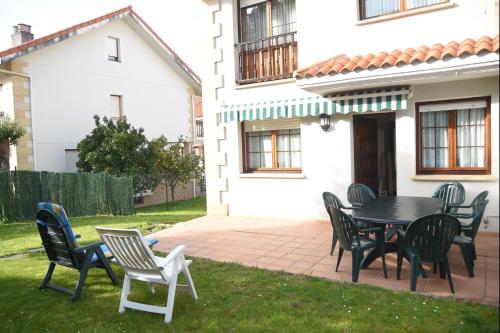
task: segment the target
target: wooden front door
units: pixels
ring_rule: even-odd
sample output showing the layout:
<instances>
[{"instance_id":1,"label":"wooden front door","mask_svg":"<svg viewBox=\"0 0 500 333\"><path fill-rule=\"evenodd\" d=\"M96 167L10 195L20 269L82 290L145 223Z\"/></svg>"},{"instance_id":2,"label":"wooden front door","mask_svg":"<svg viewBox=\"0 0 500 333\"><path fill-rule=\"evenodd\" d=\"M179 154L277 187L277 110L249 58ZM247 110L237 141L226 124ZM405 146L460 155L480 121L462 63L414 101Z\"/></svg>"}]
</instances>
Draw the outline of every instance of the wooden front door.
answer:
<instances>
[{"instance_id":1,"label":"wooden front door","mask_svg":"<svg viewBox=\"0 0 500 333\"><path fill-rule=\"evenodd\" d=\"M378 181L378 151L377 128L377 120L372 118L368 118L361 116L354 116L354 154L355 176L355 182L364 184L368 186L378 195L378 190L379 186Z\"/></svg>"}]
</instances>

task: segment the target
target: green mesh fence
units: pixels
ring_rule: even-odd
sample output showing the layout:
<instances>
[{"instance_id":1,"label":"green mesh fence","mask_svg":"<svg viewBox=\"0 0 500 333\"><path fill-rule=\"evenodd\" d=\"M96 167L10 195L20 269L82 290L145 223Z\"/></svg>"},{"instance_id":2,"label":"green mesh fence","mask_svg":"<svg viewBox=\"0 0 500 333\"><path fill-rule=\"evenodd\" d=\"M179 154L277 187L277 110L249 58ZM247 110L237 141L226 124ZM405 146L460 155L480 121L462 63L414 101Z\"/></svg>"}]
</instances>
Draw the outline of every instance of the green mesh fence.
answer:
<instances>
[{"instance_id":1,"label":"green mesh fence","mask_svg":"<svg viewBox=\"0 0 500 333\"><path fill-rule=\"evenodd\" d=\"M133 196L133 184L132 177L118 177L105 174L81 173L63 173L18 171L16 172L0 172L0 220L22 220L34 218L36 214L36 203L44 201L62 204L69 216L81 216L101 214L126 215L134 213Z\"/></svg>"}]
</instances>

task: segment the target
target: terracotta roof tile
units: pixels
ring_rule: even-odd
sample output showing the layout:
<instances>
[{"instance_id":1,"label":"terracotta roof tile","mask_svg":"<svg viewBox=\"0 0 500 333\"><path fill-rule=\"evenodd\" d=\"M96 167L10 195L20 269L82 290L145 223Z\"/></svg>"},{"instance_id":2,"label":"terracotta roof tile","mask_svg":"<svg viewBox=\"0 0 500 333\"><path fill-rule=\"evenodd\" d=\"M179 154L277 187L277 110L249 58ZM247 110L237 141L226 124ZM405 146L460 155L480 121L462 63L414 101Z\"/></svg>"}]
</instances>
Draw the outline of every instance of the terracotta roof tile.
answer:
<instances>
[{"instance_id":1,"label":"terracotta roof tile","mask_svg":"<svg viewBox=\"0 0 500 333\"><path fill-rule=\"evenodd\" d=\"M359 55L351 58L345 55L341 55L335 56L323 61L297 71L295 77L299 79L350 72L397 66L402 66L410 64L425 63L459 57L467 57L473 55L481 55L487 53L499 53L499 34L494 37L484 36L476 40L468 38L460 43L456 41L449 42L445 45L439 43L429 47L424 45L416 49L410 48L403 51L396 49L390 52L381 52L376 55L372 53L362 56Z\"/></svg>"},{"instance_id":2,"label":"terracotta roof tile","mask_svg":"<svg viewBox=\"0 0 500 333\"><path fill-rule=\"evenodd\" d=\"M123 14L132 10L131 6L126 7L101 16L78 24L54 33L38 38L0 52L0 57L2 57L15 53L23 51L35 46L45 43L58 37L60 37L76 31L79 29L95 24L118 15Z\"/></svg>"}]
</instances>

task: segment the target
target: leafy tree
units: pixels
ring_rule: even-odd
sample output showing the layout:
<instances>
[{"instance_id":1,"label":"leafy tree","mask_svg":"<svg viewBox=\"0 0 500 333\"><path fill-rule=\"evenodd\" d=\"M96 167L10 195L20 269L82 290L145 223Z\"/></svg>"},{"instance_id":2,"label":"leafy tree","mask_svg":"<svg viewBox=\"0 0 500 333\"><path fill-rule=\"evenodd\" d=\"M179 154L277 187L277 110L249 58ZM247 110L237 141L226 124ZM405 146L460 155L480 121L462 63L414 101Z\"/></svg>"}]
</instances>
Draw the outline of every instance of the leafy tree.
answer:
<instances>
[{"instance_id":1,"label":"leafy tree","mask_svg":"<svg viewBox=\"0 0 500 333\"><path fill-rule=\"evenodd\" d=\"M8 117L2 117L0 120L0 170L10 171L10 164L9 160L10 156L10 145L16 145L25 133L25 129L12 120Z\"/></svg>"},{"instance_id":2,"label":"leafy tree","mask_svg":"<svg viewBox=\"0 0 500 333\"><path fill-rule=\"evenodd\" d=\"M78 171L95 172L106 172L115 175L125 175L134 176L134 189L135 193L141 193L147 190L154 190L159 183L158 177L143 177L141 175L152 174L154 170L157 149L150 145L144 134L144 128L135 129L132 125L128 123L126 117L120 118L116 122L106 117L101 118L95 114L94 118L96 127L78 144L79 154L79 160L77 164Z\"/></svg>"},{"instance_id":3,"label":"leafy tree","mask_svg":"<svg viewBox=\"0 0 500 333\"><path fill-rule=\"evenodd\" d=\"M171 195L171 200L175 202L175 197L174 195L176 187L180 184L186 183L192 179L198 179L202 177L204 171L203 162L201 157L191 152L186 152L185 148L187 143L181 135L176 142L169 142L165 137L161 136L152 143L157 151L157 156L156 168L162 175L164 185L170 189Z\"/></svg>"}]
</instances>

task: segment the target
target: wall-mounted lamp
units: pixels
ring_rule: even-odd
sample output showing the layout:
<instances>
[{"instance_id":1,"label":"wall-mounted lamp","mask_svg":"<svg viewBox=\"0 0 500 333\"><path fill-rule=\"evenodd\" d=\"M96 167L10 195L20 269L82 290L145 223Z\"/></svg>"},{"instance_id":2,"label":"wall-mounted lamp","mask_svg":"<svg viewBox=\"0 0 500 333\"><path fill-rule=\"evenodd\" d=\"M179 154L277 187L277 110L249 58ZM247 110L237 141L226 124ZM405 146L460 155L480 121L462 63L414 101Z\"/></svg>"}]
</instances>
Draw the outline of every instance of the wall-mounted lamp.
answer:
<instances>
[{"instance_id":1,"label":"wall-mounted lamp","mask_svg":"<svg viewBox=\"0 0 500 333\"><path fill-rule=\"evenodd\" d=\"M326 132L330 127L330 116L326 114L320 114L319 118L320 120L320 127Z\"/></svg>"}]
</instances>

